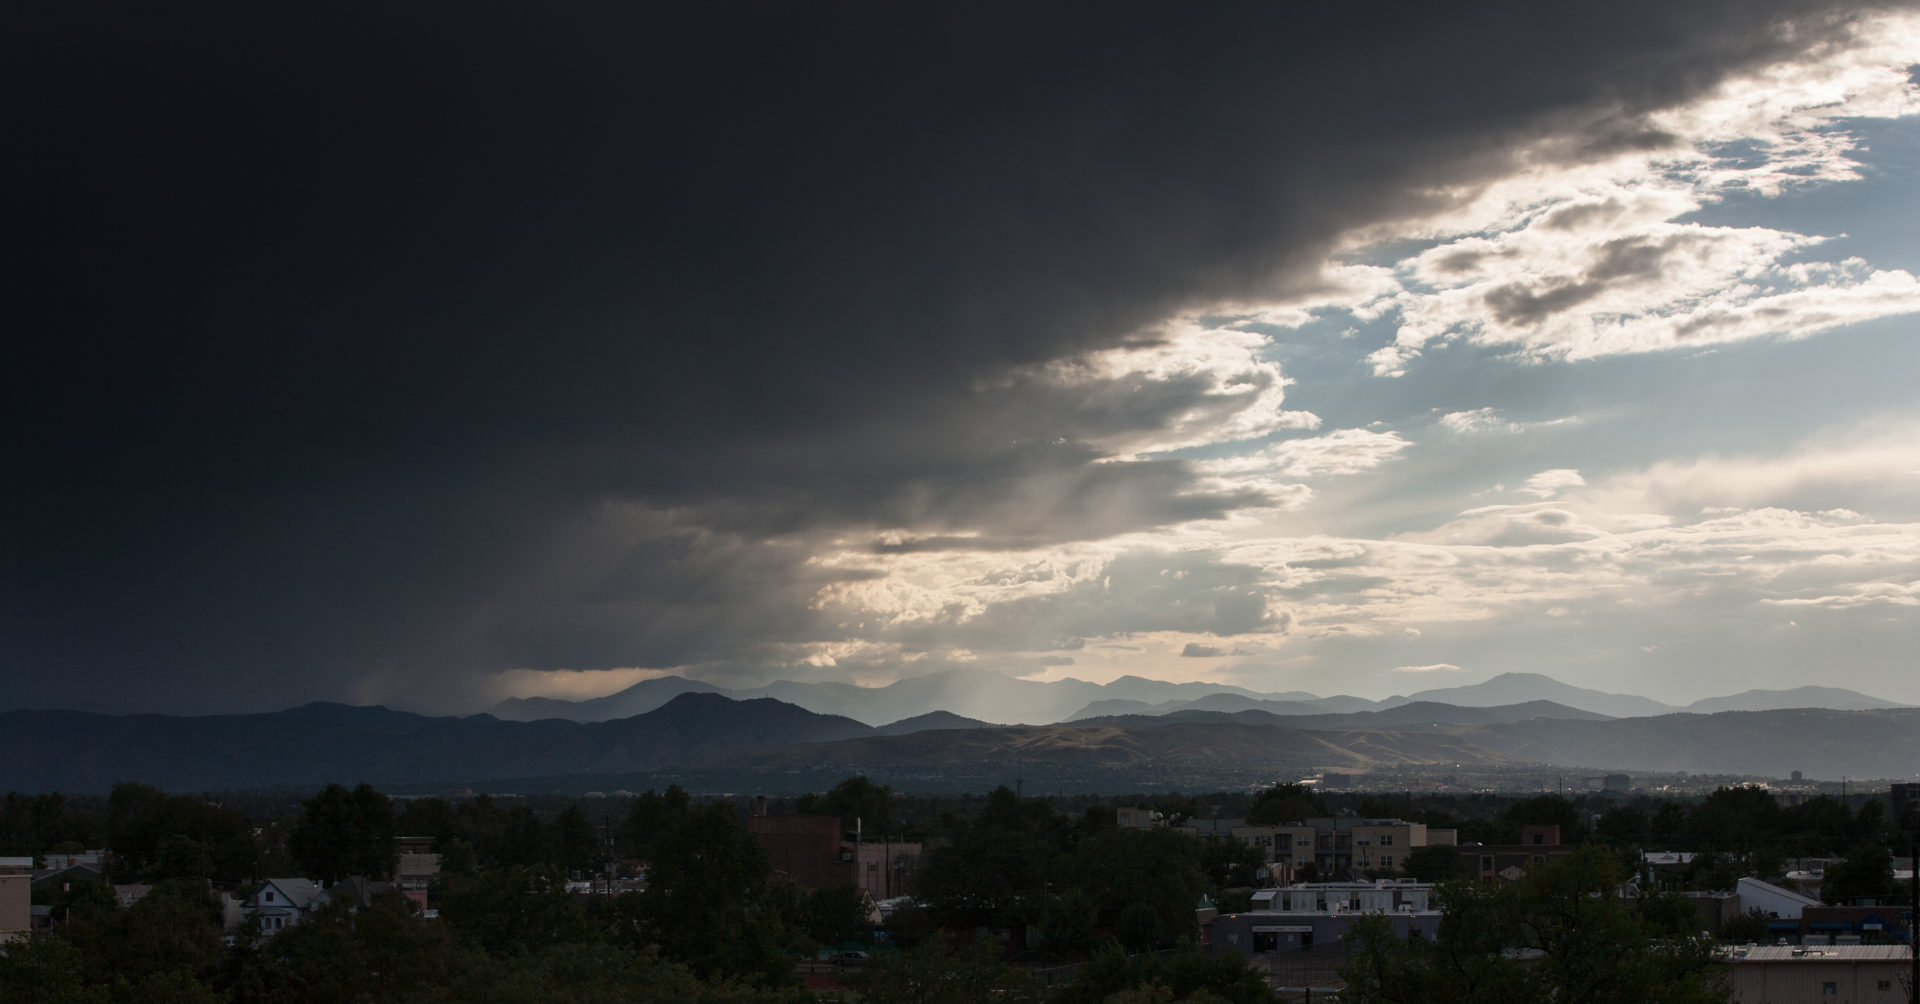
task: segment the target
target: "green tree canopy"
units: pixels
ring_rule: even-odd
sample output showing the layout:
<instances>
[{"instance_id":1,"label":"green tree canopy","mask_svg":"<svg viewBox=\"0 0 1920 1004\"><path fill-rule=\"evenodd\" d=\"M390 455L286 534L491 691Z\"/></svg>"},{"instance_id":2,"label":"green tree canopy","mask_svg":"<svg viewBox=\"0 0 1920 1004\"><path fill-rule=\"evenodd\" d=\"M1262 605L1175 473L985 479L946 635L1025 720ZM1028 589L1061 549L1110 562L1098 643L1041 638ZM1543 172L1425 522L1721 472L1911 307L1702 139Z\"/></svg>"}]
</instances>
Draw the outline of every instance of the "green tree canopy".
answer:
<instances>
[{"instance_id":1,"label":"green tree canopy","mask_svg":"<svg viewBox=\"0 0 1920 1004\"><path fill-rule=\"evenodd\" d=\"M1436 943L1394 939L1385 918L1363 919L1352 931L1349 960L1341 975L1348 981L1348 999L1379 1004L1445 1000L1515 1002L1549 1000L1577 1004L1657 1000L1674 1004L1704 1004L1726 1000L1724 978L1708 944L1678 931L1690 918L1666 909L1644 909L1618 895L1627 875L1616 859L1593 847L1535 867L1514 884L1455 883L1442 887L1442 924Z\"/></svg>"},{"instance_id":2,"label":"green tree canopy","mask_svg":"<svg viewBox=\"0 0 1920 1004\"><path fill-rule=\"evenodd\" d=\"M329 784L315 796L304 801L305 816L288 836L288 850L305 875L332 884L352 874L381 879L391 875L394 858L395 821L390 799L363 782L350 792L339 784Z\"/></svg>"},{"instance_id":3,"label":"green tree canopy","mask_svg":"<svg viewBox=\"0 0 1920 1004\"><path fill-rule=\"evenodd\" d=\"M1322 797L1310 787L1286 782L1261 791L1245 817L1250 824L1273 825L1303 821L1307 819L1331 815Z\"/></svg>"}]
</instances>

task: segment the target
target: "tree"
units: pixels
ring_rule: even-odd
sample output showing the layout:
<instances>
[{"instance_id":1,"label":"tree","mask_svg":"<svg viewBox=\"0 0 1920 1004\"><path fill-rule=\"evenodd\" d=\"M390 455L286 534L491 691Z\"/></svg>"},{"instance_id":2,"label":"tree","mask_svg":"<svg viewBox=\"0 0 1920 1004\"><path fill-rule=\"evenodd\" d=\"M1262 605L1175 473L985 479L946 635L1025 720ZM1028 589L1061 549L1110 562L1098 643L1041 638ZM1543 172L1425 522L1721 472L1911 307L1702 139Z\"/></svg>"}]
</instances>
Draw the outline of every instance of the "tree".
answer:
<instances>
[{"instance_id":1,"label":"tree","mask_svg":"<svg viewBox=\"0 0 1920 1004\"><path fill-rule=\"evenodd\" d=\"M376 895L366 907L357 909L343 899L324 904L301 922L272 937L259 951L238 950L225 971L225 984L237 999L318 1004L417 999L447 986L478 962L478 956L457 950L444 925L422 921L414 904L395 891Z\"/></svg>"},{"instance_id":2,"label":"tree","mask_svg":"<svg viewBox=\"0 0 1920 1004\"><path fill-rule=\"evenodd\" d=\"M622 849L627 853L643 859L650 858L655 841L675 828L684 820L691 808L691 799L687 792L677 785L668 787L663 794L650 789L633 800L626 818L619 827L619 838Z\"/></svg>"},{"instance_id":3,"label":"tree","mask_svg":"<svg viewBox=\"0 0 1920 1004\"><path fill-rule=\"evenodd\" d=\"M781 999L724 981L700 981L684 967L662 960L652 951L631 952L605 943L553 945L538 952L499 958L479 957L438 1000L499 1004L549 1004L553 1002L592 1004L617 1001L638 1004L696 1004L700 1002L739 1004L750 1001Z\"/></svg>"},{"instance_id":4,"label":"tree","mask_svg":"<svg viewBox=\"0 0 1920 1004\"><path fill-rule=\"evenodd\" d=\"M288 850L305 874L330 885L352 874L382 879L391 875L393 860L394 817L389 799L363 782L350 792L338 783L330 784L312 798L304 801L305 817L288 836Z\"/></svg>"},{"instance_id":5,"label":"tree","mask_svg":"<svg viewBox=\"0 0 1920 1004\"><path fill-rule=\"evenodd\" d=\"M850 944L865 944L870 941L873 929L873 903L864 891L847 884L840 884L813 891L806 896L801 909L801 921L808 937L822 946L840 946Z\"/></svg>"},{"instance_id":6,"label":"tree","mask_svg":"<svg viewBox=\"0 0 1920 1004\"><path fill-rule=\"evenodd\" d=\"M1400 1004L1423 1000L1435 978L1421 968L1427 960L1424 955L1405 946L1394 932L1390 919L1383 914L1366 914L1354 919L1343 939L1348 951L1347 960L1338 973L1345 985L1345 998L1364 1004Z\"/></svg>"},{"instance_id":7,"label":"tree","mask_svg":"<svg viewBox=\"0 0 1920 1004\"><path fill-rule=\"evenodd\" d=\"M1058 989L1051 998L1059 1004L1090 1004L1124 1001L1150 1002L1179 1001L1252 1004L1274 1000L1263 976L1248 966L1238 953L1203 953L1187 942L1176 951L1168 954L1129 957L1115 947L1101 951L1081 969L1072 982Z\"/></svg>"},{"instance_id":8,"label":"tree","mask_svg":"<svg viewBox=\"0 0 1920 1004\"><path fill-rule=\"evenodd\" d=\"M557 816L552 827L553 859L562 869L570 873L588 873L596 870L604 858L604 842L600 833L580 805L570 805Z\"/></svg>"},{"instance_id":9,"label":"tree","mask_svg":"<svg viewBox=\"0 0 1920 1004\"><path fill-rule=\"evenodd\" d=\"M1604 812L1595 827L1596 836L1600 841L1622 849L1637 848L1645 846L1652 833L1651 821L1645 813L1633 806L1614 806Z\"/></svg>"},{"instance_id":10,"label":"tree","mask_svg":"<svg viewBox=\"0 0 1920 1004\"><path fill-rule=\"evenodd\" d=\"M1092 950L1097 942L1095 930L1097 906L1083 890L1071 888L1050 899L1043 910L1039 923L1040 947L1045 950L1063 955L1078 955Z\"/></svg>"},{"instance_id":11,"label":"tree","mask_svg":"<svg viewBox=\"0 0 1920 1004\"><path fill-rule=\"evenodd\" d=\"M1429 845L1413 848L1407 854L1403 863L1405 872L1419 882L1438 883L1467 876L1467 869L1458 847L1443 845Z\"/></svg>"},{"instance_id":12,"label":"tree","mask_svg":"<svg viewBox=\"0 0 1920 1004\"><path fill-rule=\"evenodd\" d=\"M873 1004L967 1004L996 999L1025 1000L1037 989L1034 978L1026 969L1000 962L998 946L987 940L957 949L946 938L938 938L904 952L878 952L864 966L844 979L848 986L859 994L861 1000Z\"/></svg>"},{"instance_id":13,"label":"tree","mask_svg":"<svg viewBox=\"0 0 1920 1004\"><path fill-rule=\"evenodd\" d=\"M926 853L915 892L944 927L994 927L998 929L1020 929L1038 920L1053 859L1066 850L1066 828L1042 802L1022 800L1003 785L990 794L980 816L944 845Z\"/></svg>"},{"instance_id":14,"label":"tree","mask_svg":"<svg viewBox=\"0 0 1920 1004\"><path fill-rule=\"evenodd\" d=\"M1436 1000L1508 1002L1551 1000L1565 1004L1606 1004L1617 1001L1658 1000L1672 1004L1704 1004L1726 1000L1725 982L1708 942L1677 931L1692 919L1658 907L1642 911L1618 895L1626 873L1605 851L1589 849L1535 867L1521 881L1505 886L1482 883L1452 883L1442 888L1442 924L1437 942L1404 942L1383 934L1378 925L1357 927L1345 975L1352 999L1376 1004ZM1537 956L1521 962L1518 951Z\"/></svg>"},{"instance_id":15,"label":"tree","mask_svg":"<svg viewBox=\"0 0 1920 1004\"><path fill-rule=\"evenodd\" d=\"M877 834L891 833L894 805L894 797L890 787L875 784L862 774L843 780L806 810L835 816L841 819L843 828L853 830L857 820L863 832Z\"/></svg>"},{"instance_id":16,"label":"tree","mask_svg":"<svg viewBox=\"0 0 1920 1004\"><path fill-rule=\"evenodd\" d=\"M1584 836L1581 813L1571 801L1557 794L1543 794L1514 801L1497 815L1501 843L1519 843L1522 826L1554 825L1559 827L1561 840L1566 843L1576 842Z\"/></svg>"},{"instance_id":17,"label":"tree","mask_svg":"<svg viewBox=\"0 0 1920 1004\"><path fill-rule=\"evenodd\" d=\"M1771 916L1759 907L1754 907L1722 924L1720 935L1724 940L1737 943L1764 943L1769 939L1771 932Z\"/></svg>"},{"instance_id":18,"label":"tree","mask_svg":"<svg viewBox=\"0 0 1920 1004\"><path fill-rule=\"evenodd\" d=\"M1686 844L1696 852L1748 854L1761 844L1777 841L1783 812L1771 792L1757 786L1740 785L1718 788L1699 803L1688 818L1685 835Z\"/></svg>"},{"instance_id":19,"label":"tree","mask_svg":"<svg viewBox=\"0 0 1920 1004\"><path fill-rule=\"evenodd\" d=\"M640 896L633 920L639 937L658 945L667 958L686 965L703 978L722 976L777 986L791 981L791 966L779 948L784 935L776 912L766 907L763 896L771 869L767 853L741 825L735 808L727 802L688 807L679 822L652 840L647 888Z\"/></svg>"},{"instance_id":20,"label":"tree","mask_svg":"<svg viewBox=\"0 0 1920 1004\"><path fill-rule=\"evenodd\" d=\"M473 876L450 876L443 880L437 895L440 916L457 936L494 956L539 950L554 944L588 940L595 936L580 897L566 892L566 875L550 865L530 868L513 867L484 870Z\"/></svg>"},{"instance_id":21,"label":"tree","mask_svg":"<svg viewBox=\"0 0 1920 1004\"><path fill-rule=\"evenodd\" d=\"M1849 851L1845 860L1826 869L1821 886L1822 899L1829 903L1840 904L1853 900L1870 898L1884 901L1892 896L1894 884L1891 852L1885 844L1875 843L1856 846Z\"/></svg>"},{"instance_id":22,"label":"tree","mask_svg":"<svg viewBox=\"0 0 1920 1004\"><path fill-rule=\"evenodd\" d=\"M1194 933L1194 908L1212 885L1200 867L1201 842L1170 829L1112 830L1079 842L1058 872L1073 886L1088 891L1096 904L1099 924L1111 929L1124 945L1135 951L1171 946L1180 938Z\"/></svg>"},{"instance_id":23,"label":"tree","mask_svg":"<svg viewBox=\"0 0 1920 1004\"><path fill-rule=\"evenodd\" d=\"M1245 818L1250 825L1277 825L1330 815L1324 800L1313 789L1303 785L1289 783L1276 785L1261 792L1249 809Z\"/></svg>"},{"instance_id":24,"label":"tree","mask_svg":"<svg viewBox=\"0 0 1920 1004\"><path fill-rule=\"evenodd\" d=\"M0 957L0 1000L38 1002L42 1004L106 1004L111 999L104 988L88 985L87 960L83 952L65 938L48 938L12 943Z\"/></svg>"},{"instance_id":25,"label":"tree","mask_svg":"<svg viewBox=\"0 0 1920 1004\"><path fill-rule=\"evenodd\" d=\"M224 946L217 905L205 880L172 880L160 882L130 908L113 916L100 940L87 946L103 965L106 973L137 979L159 974L178 973L193 978L211 974L221 959Z\"/></svg>"},{"instance_id":26,"label":"tree","mask_svg":"<svg viewBox=\"0 0 1920 1004\"><path fill-rule=\"evenodd\" d=\"M1200 865L1214 890L1254 886L1266 857L1260 848L1235 840L1207 840L1199 843Z\"/></svg>"},{"instance_id":27,"label":"tree","mask_svg":"<svg viewBox=\"0 0 1920 1004\"><path fill-rule=\"evenodd\" d=\"M1668 936L1623 904L1618 894L1626 876L1612 858L1593 849L1537 867L1513 887L1513 908L1522 921L1523 947L1538 949L1544 954L1530 975L1540 998L1571 1004L1599 1004L1627 1000L1662 1000L1670 1003L1724 1001L1727 995L1709 944L1692 938Z\"/></svg>"}]
</instances>

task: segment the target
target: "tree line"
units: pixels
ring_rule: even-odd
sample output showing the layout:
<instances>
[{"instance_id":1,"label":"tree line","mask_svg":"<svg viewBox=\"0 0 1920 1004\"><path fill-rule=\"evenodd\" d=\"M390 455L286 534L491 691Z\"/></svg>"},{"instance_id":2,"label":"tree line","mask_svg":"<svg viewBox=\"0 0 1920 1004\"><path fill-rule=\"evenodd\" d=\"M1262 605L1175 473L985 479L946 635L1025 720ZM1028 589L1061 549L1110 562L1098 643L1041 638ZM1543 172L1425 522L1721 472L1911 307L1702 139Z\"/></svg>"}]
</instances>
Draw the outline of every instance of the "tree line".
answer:
<instances>
[{"instance_id":1,"label":"tree line","mask_svg":"<svg viewBox=\"0 0 1920 1004\"><path fill-rule=\"evenodd\" d=\"M1442 886L1443 936L1432 945L1385 940L1361 927L1349 980L1377 1000L1578 998L1576 991L1542 990L1539 973L1576 974L1606 954L1554 955L1584 943L1664 945L1653 959L1615 948L1617 981L1693 979L1698 953L1688 920L1651 897L1622 915L1618 898L1571 896L1618 886L1644 849L1697 851L1693 865L1670 880L1674 886L1726 887L1739 873L1773 877L1796 856L1848 854L1850 865L1828 872L1828 890L1884 896L1904 837L1877 800L1816 799L1785 808L1760 789L1725 788L1699 800L1336 796L1288 784L1251 792L1096 799L1026 798L1006 788L967 798L919 798L855 776L827 791L775 804L838 817L846 829L926 843L914 899L876 933L866 898L847 886L811 892L773 879L767 853L748 833L740 800L700 798L676 787L648 791L596 816L583 801L538 807L490 797L392 799L368 786L328 785L273 818L252 818L231 802L123 784L101 800L13 794L0 801L0 855L110 849L109 881L152 883L148 896L123 909L106 885L80 882L34 895L55 913L57 934L0 958L0 999L79 1001L804 1000L795 965L829 948L862 947L874 956L845 982L867 1000L1267 1000L1264 984L1232 954L1207 955L1191 947L1194 910L1204 901L1244 910L1261 852L1232 842L1199 840L1170 828L1120 828L1117 807L1152 807L1169 823L1216 816L1280 823L1347 812L1459 828L1463 839L1509 843L1524 825L1553 824L1584 852L1505 888L1449 882L1459 854L1436 847L1408 861ZM430 894L440 917L427 921L397 893L360 905L338 902L272 938L223 938L215 891L245 893L258 878L299 874L326 881L391 873L395 835L430 838L443 866ZM644 870L645 890L616 895L570 893L569 878ZM1048 982L1035 974L1071 962L1073 978ZM1512 972L1511 960L1528 951L1550 961Z\"/></svg>"}]
</instances>

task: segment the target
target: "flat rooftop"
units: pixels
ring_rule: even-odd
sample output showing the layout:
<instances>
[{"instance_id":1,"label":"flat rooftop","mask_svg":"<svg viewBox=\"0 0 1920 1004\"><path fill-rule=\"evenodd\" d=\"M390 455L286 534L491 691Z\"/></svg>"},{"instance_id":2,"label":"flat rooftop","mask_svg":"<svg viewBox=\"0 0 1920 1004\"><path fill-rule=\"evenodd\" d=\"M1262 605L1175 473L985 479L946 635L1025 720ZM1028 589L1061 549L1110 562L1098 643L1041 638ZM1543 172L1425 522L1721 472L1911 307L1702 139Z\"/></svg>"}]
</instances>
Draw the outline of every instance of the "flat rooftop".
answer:
<instances>
[{"instance_id":1,"label":"flat rooftop","mask_svg":"<svg viewBox=\"0 0 1920 1004\"><path fill-rule=\"evenodd\" d=\"M1911 958L1908 947L1903 945L1837 945L1833 946L1758 946L1746 949L1743 957L1736 949L1735 962L1795 962L1896 960L1905 961Z\"/></svg>"}]
</instances>

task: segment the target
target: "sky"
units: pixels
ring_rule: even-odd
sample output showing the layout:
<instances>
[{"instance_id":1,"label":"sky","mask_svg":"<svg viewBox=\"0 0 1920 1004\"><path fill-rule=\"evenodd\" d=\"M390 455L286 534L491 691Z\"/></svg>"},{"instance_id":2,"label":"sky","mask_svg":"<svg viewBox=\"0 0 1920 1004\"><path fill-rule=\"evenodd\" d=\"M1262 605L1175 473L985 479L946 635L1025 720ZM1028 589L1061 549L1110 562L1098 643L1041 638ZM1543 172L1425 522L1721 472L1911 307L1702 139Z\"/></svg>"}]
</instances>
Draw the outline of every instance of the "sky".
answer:
<instances>
[{"instance_id":1,"label":"sky","mask_svg":"<svg viewBox=\"0 0 1920 1004\"><path fill-rule=\"evenodd\" d=\"M1920 704L1920 7L1759 0L1600 4L214 4L46 3L9 12L7 198L12 268L0 706L198 713L271 710L322 698L454 714L512 695L597 696L667 672L740 688L780 679L870 684L955 669L1102 682L1124 675L1378 697L1522 672L1670 701L1817 683Z\"/></svg>"}]
</instances>

